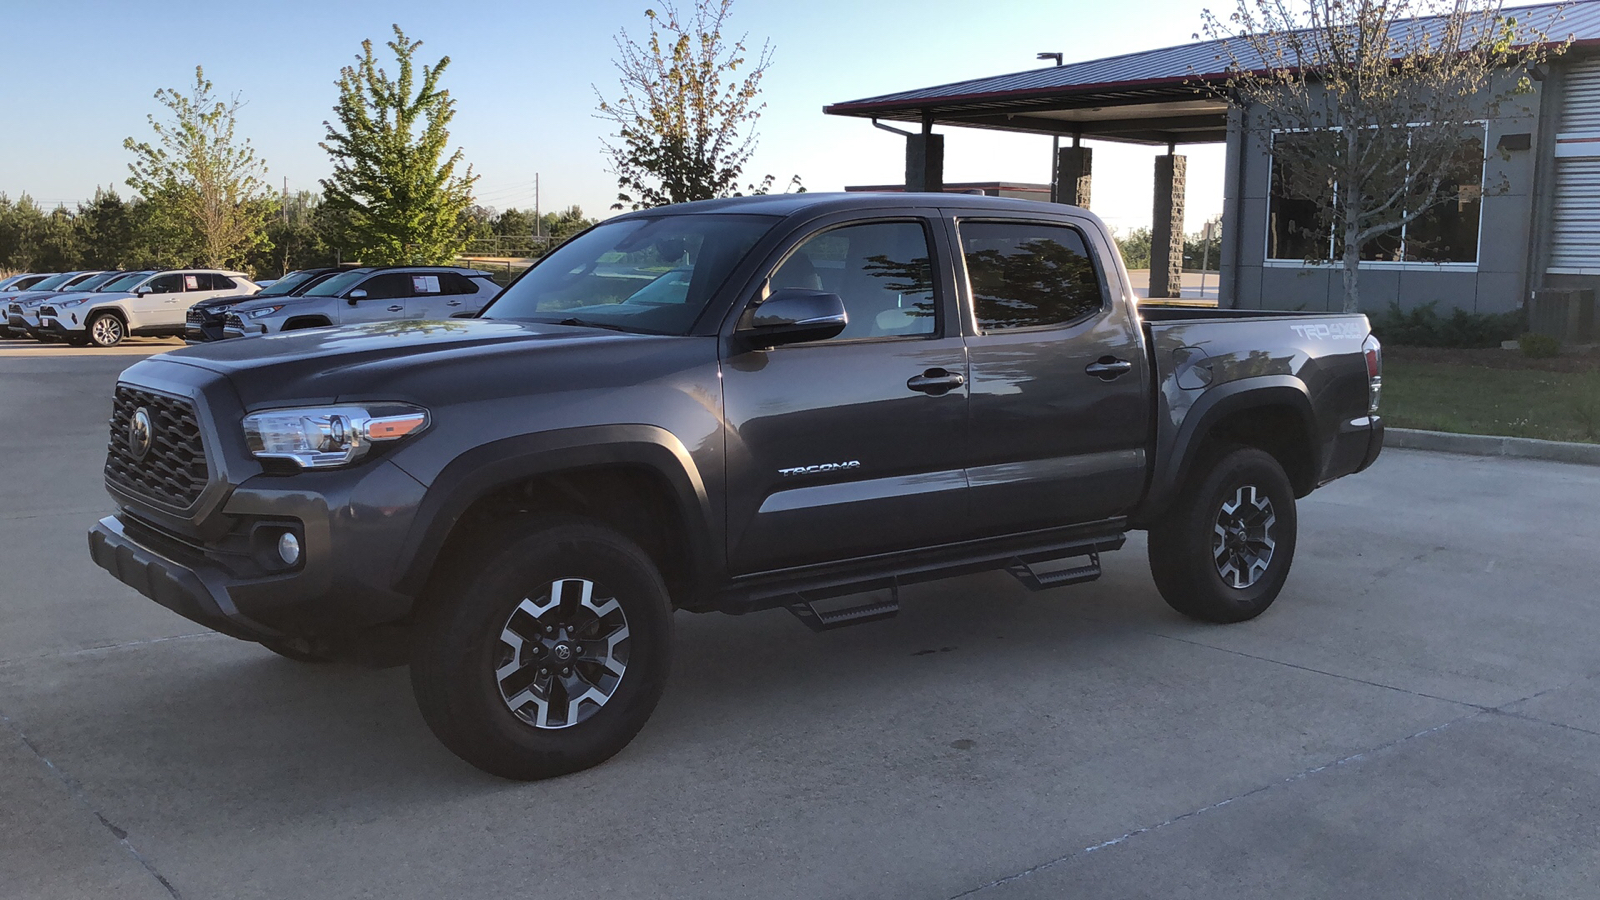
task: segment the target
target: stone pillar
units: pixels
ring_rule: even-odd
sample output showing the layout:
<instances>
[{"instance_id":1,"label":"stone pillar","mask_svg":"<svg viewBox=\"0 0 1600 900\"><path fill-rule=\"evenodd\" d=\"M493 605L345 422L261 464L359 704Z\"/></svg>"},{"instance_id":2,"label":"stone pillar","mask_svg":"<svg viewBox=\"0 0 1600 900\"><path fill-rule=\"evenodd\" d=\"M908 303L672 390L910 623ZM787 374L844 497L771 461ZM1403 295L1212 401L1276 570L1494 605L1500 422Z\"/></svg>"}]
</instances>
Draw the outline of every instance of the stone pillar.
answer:
<instances>
[{"instance_id":1,"label":"stone pillar","mask_svg":"<svg viewBox=\"0 0 1600 900\"><path fill-rule=\"evenodd\" d=\"M1092 162L1092 148L1075 146L1058 149L1056 194L1057 202L1087 209L1090 205Z\"/></svg>"},{"instance_id":2,"label":"stone pillar","mask_svg":"<svg viewBox=\"0 0 1600 900\"><path fill-rule=\"evenodd\" d=\"M925 133L906 136L906 159L905 192L931 192L942 193L944 189L943 169L944 141L943 135Z\"/></svg>"},{"instance_id":3,"label":"stone pillar","mask_svg":"<svg viewBox=\"0 0 1600 900\"><path fill-rule=\"evenodd\" d=\"M1150 273L1148 297L1153 298L1176 298L1181 296L1181 282L1184 234L1184 203L1186 180L1186 157L1172 153L1156 158Z\"/></svg>"}]
</instances>

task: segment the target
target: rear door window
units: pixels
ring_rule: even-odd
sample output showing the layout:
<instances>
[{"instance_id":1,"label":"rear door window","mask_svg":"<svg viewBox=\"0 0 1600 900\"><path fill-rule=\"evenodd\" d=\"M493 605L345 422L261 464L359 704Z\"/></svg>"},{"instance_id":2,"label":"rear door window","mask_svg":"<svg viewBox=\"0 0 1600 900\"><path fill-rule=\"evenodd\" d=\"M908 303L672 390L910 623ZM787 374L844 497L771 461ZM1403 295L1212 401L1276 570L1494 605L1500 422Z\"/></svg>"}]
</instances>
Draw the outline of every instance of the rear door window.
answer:
<instances>
[{"instance_id":1,"label":"rear door window","mask_svg":"<svg viewBox=\"0 0 1600 900\"><path fill-rule=\"evenodd\" d=\"M981 332L1071 324L1104 309L1105 297L1092 258L1081 233L1072 226L1040 223L967 221L958 225L977 326Z\"/></svg>"}]
</instances>

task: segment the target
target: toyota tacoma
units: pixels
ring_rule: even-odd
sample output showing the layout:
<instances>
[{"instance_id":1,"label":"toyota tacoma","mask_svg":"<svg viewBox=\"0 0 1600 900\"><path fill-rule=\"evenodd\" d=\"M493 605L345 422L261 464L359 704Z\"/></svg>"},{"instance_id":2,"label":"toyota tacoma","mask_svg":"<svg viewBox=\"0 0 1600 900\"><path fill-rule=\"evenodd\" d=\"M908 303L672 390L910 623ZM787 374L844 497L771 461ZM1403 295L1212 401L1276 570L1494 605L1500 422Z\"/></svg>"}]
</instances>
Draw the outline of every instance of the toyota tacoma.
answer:
<instances>
[{"instance_id":1,"label":"toyota tacoma","mask_svg":"<svg viewBox=\"0 0 1600 900\"><path fill-rule=\"evenodd\" d=\"M424 720L453 753L491 773L524 780L559 775L599 764L629 744L658 703L671 668L673 611L744 613L783 607L817 631L894 615L901 585L987 569L1006 570L1035 591L1092 580L1131 530L1145 530L1155 587L1175 610L1204 622L1241 622L1263 613L1283 589L1297 544L1296 499L1372 464L1382 448L1379 347L1364 316L1141 305L1105 226L1092 214L1068 206L960 195L808 194L708 201L623 214L580 234L540 260L475 317L376 322L191 346L131 366L116 384L104 480L117 508L88 534L93 560L146 596L196 622L295 659L407 663Z\"/></svg>"}]
</instances>

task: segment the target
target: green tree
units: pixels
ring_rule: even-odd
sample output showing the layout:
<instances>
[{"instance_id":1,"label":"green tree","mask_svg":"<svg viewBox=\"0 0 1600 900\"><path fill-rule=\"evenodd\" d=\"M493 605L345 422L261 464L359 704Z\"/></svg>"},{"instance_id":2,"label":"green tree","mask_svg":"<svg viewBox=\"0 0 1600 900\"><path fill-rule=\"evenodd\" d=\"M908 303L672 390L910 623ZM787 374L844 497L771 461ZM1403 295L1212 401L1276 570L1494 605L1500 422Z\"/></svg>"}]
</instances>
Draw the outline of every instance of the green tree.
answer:
<instances>
[{"instance_id":1,"label":"green tree","mask_svg":"<svg viewBox=\"0 0 1600 900\"><path fill-rule=\"evenodd\" d=\"M1151 228L1142 227L1130 230L1126 236L1119 236L1115 238L1124 260L1125 267L1130 270L1148 269L1150 265L1152 238Z\"/></svg>"},{"instance_id":2,"label":"green tree","mask_svg":"<svg viewBox=\"0 0 1600 900\"><path fill-rule=\"evenodd\" d=\"M542 234L558 243L598 223L596 219L586 217L579 206L573 205L564 210L542 214Z\"/></svg>"},{"instance_id":3,"label":"green tree","mask_svg":"<svg viewBox=\"0 0 1600 900\"><path fill-rule=\"evenodd\" d=\"M772 62L771 43L764 43L753 59L748 57L747 35L729 44L722 35L734 0L696 0L686 15L670 0L662 0L660 15L653 9L645 10L650 32L642 45L624 30L615 39L620 93L611 101L596 88L599 117L616 125L618 143L604 146L620 190L614 209L634 209L738 195L738 183L756 145L755 126L765 105L758 102L760 81ZM766 193L774 180L769 176L751 193Z\"/></svg>"},{"instance_id":4,"label":"green tree","mask_svg":"<svg viewBox=\"0 0 1600 900\"><path fill-rule=\"evenodd\" d=\"M97 188L94 198L89 204L80 204L72 221L77 243L81 250L81 263L84 267L106 269L127 268L144 261L147 251L142 245L142 203L123 201L114 189Z\"/></svg>"},{"instance_id":5,"label":"green tree","mask_svg":"<svg viewBox=\"0 0 1600 900\"><path fill-rule=\"evenodd\" d=\"M323 221L328 215L318 193L302 190L280 198L279 214L268 221L266 228L268 240L250 260L252 270L263 275L281 276L292 270L337 263L338 254L329 241L328 227Z\"/></svg>"},{"instance_id":6,"label":"green tree","mask_svg":"<svg viewBox=\"0 0 1600 900\"><path fill-rule=\"evenodd\" d=\"M38 269L40 242L46 227L46 215L28 194L24 193L15 202L0 193L0 268L17 271Z\"/></svg>"},{"instance_id":7,"label":"green tree","mask_svg":"<svg viewBox=\"0 0 1600 900\"><path fill-rule=\"evenodd\" d=\"M194 83L188 94L175 89L159 89L154 97L170 113L165 120L147 117L157 137L154 144L127 138L123 146L135 155L126 183L152 205L150 212L159 223L161 261L198 263L219 268L238 264L265 239L264 222L273 209L272 193L265 183L266 167L247 140L236 138L237 113L243 104L237 95L224 100L215 94L213 85L197 65Z\"/></svg>"},{"instance_id":8,"label":"green tree","mask_svg":"<svg viewBox=\"0 0 1600 900\"><path fill-rule=\"evenodd\" d=\"M449 93L438 84L451 59L446 55L435 66L422 65L419 85L413 57L422 42L410 40L398 25L393 25L395 39L387 43L400 67L396 80L376 63L371 40L364 41L355 65L343 67L339 81L340 97L335 109L338 125L325 122L327 137L321 145L332 157L333 177L322 181L325 206L346 216L348 229L342 241L353 257L371 263L448 263L460 253L468 238L473 185L477 180L469 165L464 176L455 172L463 157L460 149L444 157L455 106Z\"/></svg>"}]
</instances>

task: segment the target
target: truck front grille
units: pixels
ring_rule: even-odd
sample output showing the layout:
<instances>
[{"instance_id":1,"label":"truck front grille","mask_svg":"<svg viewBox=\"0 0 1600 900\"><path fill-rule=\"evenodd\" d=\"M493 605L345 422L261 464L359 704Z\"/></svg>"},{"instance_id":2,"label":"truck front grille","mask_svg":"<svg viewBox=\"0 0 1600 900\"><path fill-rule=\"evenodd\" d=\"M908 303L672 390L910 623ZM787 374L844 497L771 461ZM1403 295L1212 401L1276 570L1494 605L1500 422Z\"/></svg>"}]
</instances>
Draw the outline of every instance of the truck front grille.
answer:
<instances>
[{"instance_id":1,"label":"truck front grille","mask_svg":"<svg viewBox=\"0 0 1600 900\"><path fill-rule=\"evenodd\" d=\"M52 306L41 306L38 311L39 316L44 316L57 317L58 313L56 308Z\"/></svg>"},{"instance_id":2,"label":"truck front grille","mask_svg":"<svg viewBox=\"0 0 1600 900\"><path fill-rule=\"evenodd\" d=\"M186 314L186 323L197 325L203 323L204 315L198 308L190 308Z\"/></svg>"},{"instance_id":3,"label":"truck front grille","mask_svg":"<svg viewBox=\"0 0 1600 900\"><path fill-rule=\"evenodd\" d=\"M192 404L188 401L157 394L119 384L116 389L105 470L106 481L163 505L180 510L191 508L206 487L210 477L200 428ZM143 448L134 432L134 421L141 409L150 424L147 450Z\"/></svg>"}]
</instances>

